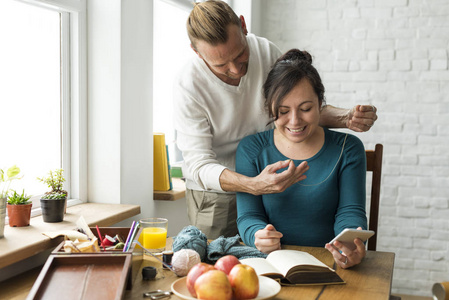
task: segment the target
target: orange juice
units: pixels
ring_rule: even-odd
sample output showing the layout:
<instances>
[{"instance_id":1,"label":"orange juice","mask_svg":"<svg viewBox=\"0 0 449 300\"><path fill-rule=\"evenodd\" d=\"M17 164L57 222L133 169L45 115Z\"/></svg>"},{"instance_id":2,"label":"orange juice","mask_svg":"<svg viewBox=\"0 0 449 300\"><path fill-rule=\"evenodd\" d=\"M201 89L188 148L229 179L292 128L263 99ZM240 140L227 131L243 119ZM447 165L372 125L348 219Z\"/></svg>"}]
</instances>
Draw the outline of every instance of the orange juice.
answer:
<instances>
[{"instance_id":1,"label":"orange juice","mask_svg":"<svg viewBox=\"0 0 449 300\"><path fill-rule=\"evenodd\" d=\"M149 249L164 249L166 245L166 241L167 231L165 228L152 227L143 228L142 234L143 236L143 244L144 248Z\"/></svg>"}]
</instances>

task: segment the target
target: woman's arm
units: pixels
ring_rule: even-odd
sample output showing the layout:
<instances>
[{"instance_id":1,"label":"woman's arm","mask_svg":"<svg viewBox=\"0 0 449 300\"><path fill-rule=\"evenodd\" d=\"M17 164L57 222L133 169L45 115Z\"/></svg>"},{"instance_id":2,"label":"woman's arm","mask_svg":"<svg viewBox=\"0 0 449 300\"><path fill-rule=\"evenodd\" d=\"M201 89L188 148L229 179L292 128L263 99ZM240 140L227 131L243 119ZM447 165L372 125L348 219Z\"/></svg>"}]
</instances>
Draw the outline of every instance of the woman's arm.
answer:
<instances>
[{"instance_id":1,"label":"woman's arm","mask_svg":"<svg viewBox=\"0 0 449 300\"><path fill-rule=\"evenodd\" d=\"M339 203L335 217L334 230L335 236L346 228L354 228L362 227L362 229L367 229L366 204L366 153L362 142L355 136L348 134L342 158L342 165L339 171Z\"/></svg>"},{"instance_id":2,"label":"woman's arm","mask_svg":"<svg viewBox=\"0 0 449 300\"><path fill-rule=\"evenodd\" d=\"M334 230L336 235L346 228L367 229L366 206L366 154L362 143L356 136L348 135L345 148L342 164L339 175L339 203L335 219ZM347 268L359 264L366 255L365 244L360 240L356 238L355 243L357 247L353 250L346 247L342 244L336 241L333 245L326 244L326 247L332 254L336 263L343 268Z\"/></svg>"},{"instance_id":3,"label":"woman's arm","mask_svg":"<svg viewBox=\"0 0 449 300\"><path fill-rule=\"evenodd\" d=\"M255 247L255 236L256 232L265 228L268 223L268 218L265 212L263 201L263 196L259 195L254 195L249 193L237 192L237 224L241 238L246 245ZM256 158L258 154L258 145L253 141L252 136L242 139L237 149L236 156L236 172L248 177L256 177L260 172L260 170L256 164Z\"/></svg>"}]
</instances>

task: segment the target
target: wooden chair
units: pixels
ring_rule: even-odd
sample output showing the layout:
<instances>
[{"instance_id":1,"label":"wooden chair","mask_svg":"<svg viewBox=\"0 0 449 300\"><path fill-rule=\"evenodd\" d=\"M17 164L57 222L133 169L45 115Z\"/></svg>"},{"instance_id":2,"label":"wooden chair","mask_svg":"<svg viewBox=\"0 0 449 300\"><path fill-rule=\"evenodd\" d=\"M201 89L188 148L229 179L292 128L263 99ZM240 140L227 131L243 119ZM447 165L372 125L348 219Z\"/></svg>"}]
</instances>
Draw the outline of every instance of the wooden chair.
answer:
<instances>
[{"instance_id":1,"label":"wooden chair","mask_svg":"<svg viewBox=\"0 0 449 300\"><path fill-rule=\"evenodd\" d=\"M375 144L375 150L366 150L367 172L372 172L371 198L370 201L369 226L369 230L375 231L375 235L368 240L368 250L376 250L377 243L378 225L380 194L381 178L382 168L383 146L382 144Z\"/></svg>"},{"instance_id":2,"label":"wooden chair","mask_svg":"<svg viewBox=\"0 0 449 300\"><path fill-rule=\"evenodd\" d=\"M381 178L382 168L383 148L383 144L376 144L374 150L366 150L367 172L372 172L371 196L370 203L369 229L375 231L375 235L368 240L368 250L372 250L375 251L377 247L378 219L379 211ZM401 296L397 295L390 295L389 300L401 300Z\"/></svg>"}]
</instances>

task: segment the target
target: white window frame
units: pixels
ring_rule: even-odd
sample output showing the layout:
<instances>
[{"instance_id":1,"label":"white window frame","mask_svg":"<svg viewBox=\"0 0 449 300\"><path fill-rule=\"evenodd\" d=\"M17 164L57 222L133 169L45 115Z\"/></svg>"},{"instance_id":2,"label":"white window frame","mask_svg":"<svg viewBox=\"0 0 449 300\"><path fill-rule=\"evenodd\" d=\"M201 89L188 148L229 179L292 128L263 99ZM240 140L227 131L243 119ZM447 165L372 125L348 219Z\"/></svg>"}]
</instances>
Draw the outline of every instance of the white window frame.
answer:
<instances>
[{"instance_id":1,"label":"white window frame","mask_svg":"<svg viewBox=\"0 0 449 300\"><path fill-rule=\"evenodd\" d=\"M68 206L87 202L87 47L86 0L21 0L21 2L61 12L61 69L62 133L62 166L67 180L63 186L69 193ZM41 215L40 207L32 210L32 216Z\"/></svg>"},{"instance_id":2,"label":"white window frame","mask_svg":"<svg viewBox=\"0 0 449 300\"><path fill-rule=\"evenodd\" d=\"M161 0L163 1L171 4L184 10L189 11L193 8L192 2L201 2L199 1L179 0Z\"/></svg>"}]
</instances>

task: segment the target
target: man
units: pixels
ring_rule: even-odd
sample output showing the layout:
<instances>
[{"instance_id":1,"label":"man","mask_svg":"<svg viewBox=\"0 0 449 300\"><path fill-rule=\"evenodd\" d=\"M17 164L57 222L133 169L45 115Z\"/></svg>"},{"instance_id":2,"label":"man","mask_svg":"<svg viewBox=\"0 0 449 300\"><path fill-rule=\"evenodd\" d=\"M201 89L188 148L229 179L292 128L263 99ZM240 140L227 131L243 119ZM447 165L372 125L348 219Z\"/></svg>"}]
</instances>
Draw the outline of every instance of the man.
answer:
<instances>
[{"instance_id":1,"label":"man","mask_svg":"<svg viewBox=\"0 0 449 300\"><path fill-rule=\"evenodd\" d=\"M267 75L275 61L282 53L275 45L267 40L248 33L243 16L238 17L235 13L225 2L212 0L195 4L187 22L187 29L192 48L198 56L186 65L179 75L174 87L175 125L177 132L177 145L182 152L184 161L183 172L186 178L186 196L189 220L212 240L222 235L229 236L237 235L235 192L244 192L256 195L281 192L293 184L305 178L308 167L306 161L296 167L291 160L281 161L268 166L256 177L247 177L235 172L235 155L238 143L245 136L268 129L268 115L265 111L262 87ZM369 130L377 118L375 106L358 105L350 110L326 106L322 110L321 125L329 127L345 127L359 132Z\"/></svg>"}]
</instances>

